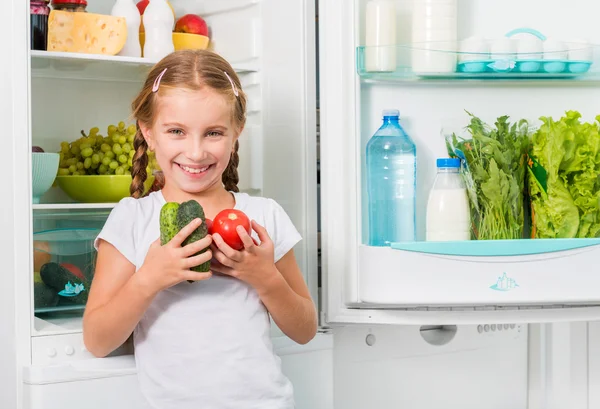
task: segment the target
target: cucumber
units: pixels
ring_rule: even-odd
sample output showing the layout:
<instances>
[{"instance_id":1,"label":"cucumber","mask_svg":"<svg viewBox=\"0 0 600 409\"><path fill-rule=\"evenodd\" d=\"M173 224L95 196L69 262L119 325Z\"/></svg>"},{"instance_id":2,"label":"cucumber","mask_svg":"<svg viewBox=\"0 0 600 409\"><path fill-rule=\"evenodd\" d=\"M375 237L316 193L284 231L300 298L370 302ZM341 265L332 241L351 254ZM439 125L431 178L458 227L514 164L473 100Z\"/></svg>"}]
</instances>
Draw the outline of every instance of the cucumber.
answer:
<instances>
[{"instance_id":1,"label":"cucumber","mask_svg":"<svg viewBox=\"0 0 600 409\"><path fill-rule=\"evenodd\" d=\"M202 218L202 224L190 234L182 244L183 246L197 241L203 238L207 235L207 226L205 222L205 217L203 209L199 203L195 200L191 200L180 204L177 214L177 224L180 231L183 228L196 218ZM210 267L210 260L198 266L193 267L192 270L198 272L208 272ZM205 252L206 248L195 254L196 255Z\"/></svg>"},{"instance_id":2,"label":"cucumber","mask_svg":"<svg viewBox=\"0 0 600 409\"><path fill-rule=\"evenodd\" d=\"M206 220L202 206L196 200L190 200L180 204L173 202L168 202L161 208L160 219L160 236L162 245L168 243L179 231L190 223L194 219L199 218L202 220L202 224L190 234L182 244L182 246L195 242L203 238L207 235L208 231L205 221ZM191 270L198 272L208 272L210 268L210 260L198 266L192 267ZM195 254L196 255L204 252L208 249L206 248Z\"/></svg>"},{"instance_id":3,"label":"cucumber","mask_svg":"<svg viewBox=\"0 0 600 409\"><path fill-rule=\"evenodd\" d=\"M165 245L177 234L179 230L177 226L177 214L180 204L173 202L169 202L164 205L161 209L160 216L160 233L161 245Z\"/></svg>"}]
</instances>

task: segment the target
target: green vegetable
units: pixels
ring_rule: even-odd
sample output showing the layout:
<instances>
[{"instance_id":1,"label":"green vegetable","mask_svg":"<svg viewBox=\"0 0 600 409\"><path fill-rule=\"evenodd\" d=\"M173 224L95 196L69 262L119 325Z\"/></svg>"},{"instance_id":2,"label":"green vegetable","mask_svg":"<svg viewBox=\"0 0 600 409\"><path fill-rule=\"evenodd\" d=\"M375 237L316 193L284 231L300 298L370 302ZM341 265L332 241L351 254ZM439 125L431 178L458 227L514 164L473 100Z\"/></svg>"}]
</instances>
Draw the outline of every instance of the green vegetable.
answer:
<instances>
[{"instance_id":1,"label":"green vegetable","mask_svg":"<svg viewBox=\"0 0 600 409\"><path fill-rule=\"evenodd\" d=\"M34 308L54 307L54 306L58 305L59 299L58 292L47 285L42 281L41 276L39 272L34 272Z\"/></svg>"},{"instance_id":2,"label":"green vegetable","mask_svg":"<svg viewBox=\"0 0 600 409\"><path fill-rule=\"evenodd\" d=\"M540 118L543 124L533 136L529 165L529 192L531 200L532 222L532 236L536 238L594 238L600 235L600 211L599 207L600 193L600 137L598 124L580 123L581 114L576 111L569 111L557 121L547 117ZM600 115L595 119L600 122Z\"/></svg>"},{"instance_id":3,"label":"green vegetable","mask_svg":"<svg viewBox=\"0 0 600 409\"><path fill-rule=\"evenodd\" d=\"M160 216L160 233L161 245L167 244L177 234L179 230L177 224L177 214L180 204L173 202L169 202L164 205L161 209Z\"/></svg>"},{"instance_id":4,"label":"green vegetable","mask_svg":"<svg viewBox=\"0 0 600 409\"><path fill-rule=\"evenodd\" d=\"M470 124L465 128L471 138L461 138L454 133L446 136L446 144L449 156L461 158L463 164L461 171L467 187L471 211L473 238L480 240L521 239L524 235L524 201L523 197L527 149L529 142L529 129L528 122L524 120L510 124L507 116L498 117L493 128L487 125L482 120L467 112L471 118Z\"/></svg>"},{"instance_id":5,"label":"green vegetable","mask_svg":"<svg viewBox=\"0 0 600 409\"><path fill-rule=\"evenodd\" d=\"M40 278L46 285L58 293L58 295L63 295L63 301L79 305L85 305L87 301L89 292L89 284L87 280L83 280L63 266L53 262L50 262L43 265L40 269ZM82 286L80 292L76 293L68 293L68 289L72 286Z\"/></svg>"},{"instance_id":6,"label":"green vegetable","mask_svg":"<svg viewBox=\"0 0 600 409\"><path fill-rule=\"evenodd\" d=\"M161 244L163 245L169 242L179 231L190 223L193 219L200 218L203 223L197 228L186 238L182 244L184 246L197 241L203 238L207 235L207 227L205 223L205 217L203 209L199 203L193 199L180 204L172 202L167 203L161 208L160 221L160 230ZM210 261L206 262L190 269L197 272L208 272L210 268ZM206 247L194 255L197 255L205 252L207 249Z\"/></svg>"}]
</instances>

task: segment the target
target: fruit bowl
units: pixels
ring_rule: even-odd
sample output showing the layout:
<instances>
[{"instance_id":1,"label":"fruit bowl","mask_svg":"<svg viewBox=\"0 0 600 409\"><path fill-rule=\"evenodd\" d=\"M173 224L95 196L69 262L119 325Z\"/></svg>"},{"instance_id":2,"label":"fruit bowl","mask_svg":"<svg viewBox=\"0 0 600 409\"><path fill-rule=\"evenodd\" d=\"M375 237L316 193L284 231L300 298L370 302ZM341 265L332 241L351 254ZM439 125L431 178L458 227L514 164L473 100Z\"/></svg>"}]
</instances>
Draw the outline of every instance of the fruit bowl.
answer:
<instances>
[{"instance_id":1,"label":"fruit bowl","mask_svg":"<svg viewBox=\"0 0 600 409\"><path fill-rule=\"evenodd\" d=\"M172 36L175 50L194 49L207 49L209 44L209 37L197 34L182 33L178 32L174 32Z\"/></svg>"},{"instance_id":2,"label":"fruit bowl","mask_svg":"<svg viewBox=\"0 0 600 409\"><path fill-rule=\"evenodd\" d=\"M42 195L51 187L55 180L58 169L60 157L58 153L32 152L32 201L34 204L38 204Z\"/></svg>"},{"instance_id":3,"label":"fruit bowl","mask_svg":"<svg viewBox=\"0 0 600 409\"><path fill-rule=\"evenodd\" d=\"M172 32L172 39L175 51L187 49L207 49L210 41L209 37L197 34L186 33L176 32ZM140 43L143 52L144 45L145 41L145 33L140 31L139 35Z\"/></svg>"},{"instance_id":4,"label":"fruit bowl","mask_svg":"<svg viewBox=\"0 0 600 409\"><path fill-rule=\"evenodd\" d=\"M130 196L129 190L132 179L131 175L76 175L74 176L57 176L56 179L58 185L69 197L76 201L86 203L115 203L126 197ZM149 175L144 185L146 193L150 188L154 181L154 176Z\"/></svg>"}]
</instances>

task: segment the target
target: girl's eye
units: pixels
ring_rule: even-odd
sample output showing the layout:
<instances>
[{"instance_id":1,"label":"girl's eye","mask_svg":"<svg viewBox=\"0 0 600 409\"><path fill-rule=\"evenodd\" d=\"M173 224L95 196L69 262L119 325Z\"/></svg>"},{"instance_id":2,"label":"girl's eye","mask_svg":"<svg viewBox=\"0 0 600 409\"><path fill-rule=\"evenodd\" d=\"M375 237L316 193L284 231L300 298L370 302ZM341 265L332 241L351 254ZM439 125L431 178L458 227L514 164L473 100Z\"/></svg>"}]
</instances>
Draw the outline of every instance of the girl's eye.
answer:
<instances>
[{"instance_id":1,"label":"girl's eye","mask_svg":"<svg viewBox=\"0 0 600 409\"><path fill-rule=\"evenodd\" d=\"M209 131L207 134L207 136L213 137L222 136L223 134L222 132L218 131Z\"/></svg>"},{"instance_id":2,"label":"girl's eye","mask_svg":"<svg viewBox=\"0 0 600 409\"><path fill-rule=\"evenodd\" d=\"M180 129L172 129L168 131L169 133L179 136L183 134L183 131Z\"/></svg>"}]
</instances>

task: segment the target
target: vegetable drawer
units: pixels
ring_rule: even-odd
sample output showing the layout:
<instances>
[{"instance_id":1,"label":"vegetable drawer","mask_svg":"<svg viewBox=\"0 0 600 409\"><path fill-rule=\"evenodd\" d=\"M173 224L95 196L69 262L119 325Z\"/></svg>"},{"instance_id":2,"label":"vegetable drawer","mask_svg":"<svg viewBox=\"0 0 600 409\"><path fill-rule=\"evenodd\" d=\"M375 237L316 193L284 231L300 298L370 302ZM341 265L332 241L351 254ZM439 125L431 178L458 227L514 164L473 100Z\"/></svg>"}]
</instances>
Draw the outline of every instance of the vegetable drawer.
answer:
<instances>
[{"instance_id":1,"label":"vegetable drawer","mask_svg":"<svg viewBox=\"0 0 600 409\"><path fill-rule=\"evenodd\" d=\"M34 264L34 306L36 313L83 308L86 302L90 284L92 280L95 260L95 252L93 243L100 230L92 228L82 228L78 229L57 229L37 232L33 234Z\"/></svg>"}]
</instances>

